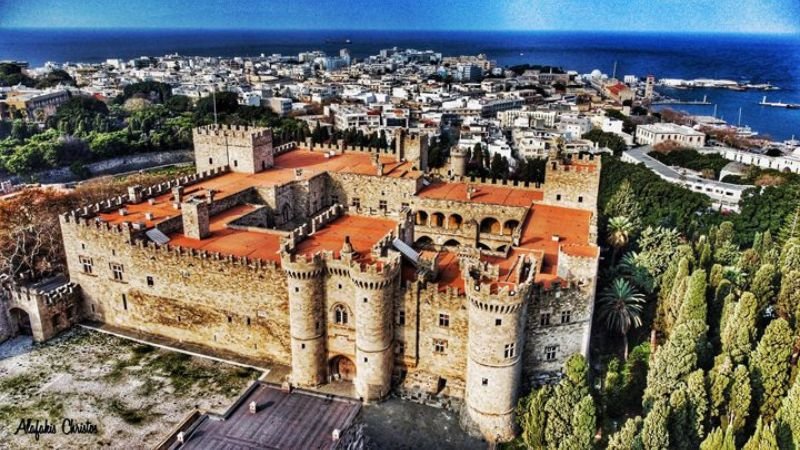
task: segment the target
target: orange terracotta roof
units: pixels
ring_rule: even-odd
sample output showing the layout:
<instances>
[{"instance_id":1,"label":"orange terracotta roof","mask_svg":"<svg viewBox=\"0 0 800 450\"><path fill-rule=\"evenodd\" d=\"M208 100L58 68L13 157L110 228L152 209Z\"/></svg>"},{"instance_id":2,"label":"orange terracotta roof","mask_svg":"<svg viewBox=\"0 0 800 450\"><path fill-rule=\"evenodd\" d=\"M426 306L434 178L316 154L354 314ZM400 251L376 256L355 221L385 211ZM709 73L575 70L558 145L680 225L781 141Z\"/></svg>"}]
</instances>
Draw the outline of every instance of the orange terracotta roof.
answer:
<instances>
[{"instance_id":1,"label":"orange terracotta roof","mask_svg":"<svg viewBox=\"0 0 800 450\"><path fill-rule=\"evenodd\" d=\"M211 235L207 238L201 240L189 238L180 233L170 233L170 245L199 249L226 255L241 256L277 262L281 261L278 253L280 242L280 232L270 233L236 230L227 228L227 224L254 210L254 207L247 205L240 205L210 218L210 227Z\"/></svg>"},{"instance_id":2,"label":"orange terracotta roof","mask_svg":"<svg viewBox=\"0 0 800 450\"><path fill-rule=\"evenodd\" d=\"M345 215L336 219L317 232L298 243L296 249L298 254L310 255L322 251L333 251L337 257L343 245L346 236L350 236L350 242L355 252L364 257L368 256L373 246L396 226L396 222L389 219L370 217Z\"/></svg>"},{"instance_id":3,"label":"orange terracotta roof","mask_svg":"<svg viewBox=\"0 0 800 450\"><path fill-rule=\"evenodd\" d=\"M324 152L311 151L306 149L296 149L277 156L274 162L276 168L289 169L301 168L312 171L319 172L329 171L334 172L353 173L365 175L377 175L376 168L372 163L373 155L368 153L348 152L327 158ZM398 162L392 155L381 155L380 160L384 167L383 175L396 178L402 177L415 178L422 174L418 171L414 171L410 162Z\"/></svg>"},{"instance_id":4,"label":"orange terracotta roof","mask_svg":"<svg viewBox=\"0 0 800 450\"><path fill-rule=\"evenodd\" d=\"M556 275L559 245L570 248L570 254L596 256L598 250L596 246L589 243L590 226L592 213L588 211L542 204L536 204L531 209L523 226L520 243L520 247L530 249L541 250L544 255L540 274ZM558 242L552 239L553 235L559 235Z\"/></svg>"},{"instance_id":5,"label":"orange terracotta roof","mask_svg":"<svg viewBox=\"0 0 800 450\"><path fill-rule=\"evenodd\" d=\"M543 191L515 188L511 186L474 184L476 190L472 195L471 200L467 200L467 191L468 183L461 182L447 183L440 182L431 184L423 189L418 193L418 197L445 200L453 200L466 202L471 201L476 203L491 204L526 207L531 205L535 201L539 201L543 199Z\"/></svg>"},{"instance_id":6,"label":"orange terracotta roof","mask_svg":"<svg viewBox=\"0 0 800 450\"><path fill-rule=\"evenodd\" d=\"M282 154L276 157L274 167L255 174L229 172L186 187L184 191L184 197L197 193L203 193L206 188L216 190L215 199L221 199L252 187L279 185L297 179L295 169L302 168L303 172L300 178L307 179L324 172L337 172L367 175L376 175L376 169L372 164L372 155L365 153L347 153L327 159L323 153L297 149ZM98 214L103 220L112 224L118 224L124 221L145 223L148 228L166 219L180 215L180 211L172 207L172 193L166 193L156 197L154 206L146 202L124 205L129 214L122 216L117 211ZM398 178L403 177L414 178L421 174L413 170L410 162L396 162L393 156L380 156L384 169L384 176ZM153 220L145 220L146 211L154 214Z\"/></svg>"},{"instance_id":7,"label":"orange terracotta roof","mask_svg":"<svg viewBox=\"0 0 800 450\"><path fill-rule=\"evenodd\" d=\"M462 295L466 286L462 277L457 255L451 252L444 251L439 253L439 256L437 261L439 274L437 282L440 291L444 291L448 287L456 288Z\"/></svg>"}]
</instances>

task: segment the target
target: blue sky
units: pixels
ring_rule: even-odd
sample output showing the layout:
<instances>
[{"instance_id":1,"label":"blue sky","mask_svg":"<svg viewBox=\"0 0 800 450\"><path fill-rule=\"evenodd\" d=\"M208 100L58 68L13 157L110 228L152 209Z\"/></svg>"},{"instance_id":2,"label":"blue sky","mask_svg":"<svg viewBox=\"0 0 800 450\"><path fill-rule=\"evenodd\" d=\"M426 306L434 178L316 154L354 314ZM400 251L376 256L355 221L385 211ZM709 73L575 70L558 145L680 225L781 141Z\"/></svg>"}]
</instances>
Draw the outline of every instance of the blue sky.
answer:
<instances>
[{"instance_id":1,"label":"blue sky","mask_svg":"<svg viewBox=\"0 0 800 450\"><path fill-rule=\"evenodd\" d=\"M427 0L165 0L0 0L0 27L162 28L287 29L514 30L575 30L770 33L800 33L800 0Z\"/></svg>"}]
</instances>

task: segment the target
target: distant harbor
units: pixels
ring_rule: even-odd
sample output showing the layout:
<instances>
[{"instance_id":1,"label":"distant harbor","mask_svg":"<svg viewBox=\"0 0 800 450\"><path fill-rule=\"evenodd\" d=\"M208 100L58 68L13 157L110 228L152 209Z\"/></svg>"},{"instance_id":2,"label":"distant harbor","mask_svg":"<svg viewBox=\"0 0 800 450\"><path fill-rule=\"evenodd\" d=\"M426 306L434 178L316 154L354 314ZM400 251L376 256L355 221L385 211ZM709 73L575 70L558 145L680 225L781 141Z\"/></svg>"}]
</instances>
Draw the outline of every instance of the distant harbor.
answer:
<instances>
[{"instance_id":1,"label":"distant harbor","mask_svg":"<svg viewBox=\"0 0 800 450\"><path fill-rule=\"evenodd\" d=\"M662 96L650 103L653 105L710 105L712 104L705 95L702 100L683 100Z\"/></svg>"},{"instance_id":2,"label":"distant harbor","mask_svg":"<svg viewBox=\"0 0 800 450\"><path fill-rule=\"evenodd\" d=\"M658 85L678 89L708 88L717 89L727 89L737 91L753 90L770 91L780 90L781 88L770 83L761 83L753 84L748 81L737 81L725 79L721 79L699 78L690 80L671 78L664 78L659 80Z\"/></svg>"},{"instance_id":3,"label":"distant harbor","mask_svg":"<svg viewBox=\"0 0 800 450\"><path fill-rule=\"evenodd\" d=\"M778 102L768 102L765 95L760 103L759 101L759 105L764 106L781 108L792 109L800 109L800 104L796 103L784 103L780 101Z\"/></svg>"}]
</instances>

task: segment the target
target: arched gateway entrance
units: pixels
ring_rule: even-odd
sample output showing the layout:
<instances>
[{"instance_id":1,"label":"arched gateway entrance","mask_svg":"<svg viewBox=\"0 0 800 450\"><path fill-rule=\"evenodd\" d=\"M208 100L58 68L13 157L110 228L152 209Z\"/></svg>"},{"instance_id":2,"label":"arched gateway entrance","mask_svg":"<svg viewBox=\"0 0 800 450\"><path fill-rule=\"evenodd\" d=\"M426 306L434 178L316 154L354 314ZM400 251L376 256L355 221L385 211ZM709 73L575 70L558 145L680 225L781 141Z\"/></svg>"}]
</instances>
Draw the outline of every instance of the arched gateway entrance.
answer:
<instances>
[{"instance_id":1,"label":"arched gateway entrance","mask_svg":"<svg viewBox=\"0 0 800 450\"><path fill-rule=\"evenodd\" d=\"M9 311L12 324L15 326L17 334L24 335L32 335L32 329L29 314L23 310L19 308L11 308Z\"/></svg>"},{"instance_id":2,"label":"arched gateway entrance","mask_svg":"<svg viewBox=\"0 0 800 450\"><path fill-rule=\"evenodd\" d=\"M341 355L339 355L331 359L329 363L329 371L333 380L337 380L351 382L355 379L356 371L356 367L353 361L346 357Z\"/></svg>"}]
</instances>

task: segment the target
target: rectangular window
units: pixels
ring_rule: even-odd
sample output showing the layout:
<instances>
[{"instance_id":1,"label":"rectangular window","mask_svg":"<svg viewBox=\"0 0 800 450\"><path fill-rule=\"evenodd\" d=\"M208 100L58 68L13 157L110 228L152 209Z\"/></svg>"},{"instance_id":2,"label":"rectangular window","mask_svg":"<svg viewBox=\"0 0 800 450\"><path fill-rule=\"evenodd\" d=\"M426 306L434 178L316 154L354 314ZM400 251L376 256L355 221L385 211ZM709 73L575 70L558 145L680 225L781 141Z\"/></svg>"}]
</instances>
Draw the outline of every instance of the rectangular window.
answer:
<instances>
[{"instance_id":1,"label":"rectangular window","mask_svg":"<svg viewBox=\"0 0 800 450\"><path fill-rule=\"evenodd\" d=\"M384 200L380 200L379 203L379 209L383 211L386 211L387 209L387 202Z\"/></svg>"},{"instance_id":2,"label":"rectangular window","mask_svg":"<svg viewBox=\"0 0 800 450\"><path fill-rule=\"evenodd\" d=\"M405 324L405 311L403 310L399 310L398 313L397 320L397 324L401 326L404 326Z\"/></svg>"},{"instance_id":3,"label":"rectangular window","mask_svg":"<svg viewBox=\"0 0 800 450\"><path fill-rule=\"evenodd\" d=\"M550 313L542 313L540 316L540 326L546 326L550 325Z\"/></svg>"},{"instance_id":4,"label":"rectangular window","mask_svg":"<svg viewBox=\"0 0 800 450\"><path fill-rule=\"evenodd\" d=\"M571 311L562 311L561 314L561 323L563 324L570 323L571 321Z\"/></svg>"},{"instance_id":5,"label":"rectangular window","mask_svg":"<svg viewBox=\"0 0 800 450\"><path fill-rule=\"evenodd\" d=\"M360 208L360 198L356 197L355 196L352 200L352 206L355 208Z\"/></svg>"},{"instance_id":6,"label":"rectangular window","mask_svg":"<svg viewBox=\"0 0 800 450\"><path fill-rule=\"evenodd\" d=\"M509 358L513 358L515 355L515 343L510 343L512 344L506 344L504 348L504 358L509 359Z\"/></svg>"},{"instance_id":7,"label":"rectangular window","mask_svg":"<svg viewBox=\"0 0 800 450\"><path fill-rule=\"evenodd\" d=\"M434 348L434 352L439 354L443 354L445 351L447 345L447 341L446 340L438 339L434 339L433 342Z\"/></svg>"},{"instance_id":8,"label":"rectangular window","mask_svg":"<svg viewBox=\"0 0 800 450\"><path fill-rule=\"evenodd\" d=\"M147 286L152 287L154 286L154 280L152 276L147 276L146 278Z\"/></svg>"},{"instance_id":9,"label":"rectangular window","mask_svg":"<svg viewBox=\"0 0 800 450\"><path fill-rule=\"evenodd\" d=\"M208 164L211 165L213 164L213 158L209 158L208 160Z\"/></svg>"},{"instance_id":10,"label":"rectangular window","mask_svg":"<svg viewBox=\"0 0 800 450\"><path fill-rule=\"evenodd\" d=\"M502 319L498 318L495 321L495 326L501 326L502 324Z\"/></svg>"},{"instance_id":11,"label":"rectangular window","mask_svg":"<svg viewBox=\"0 0 800 450\"><path fill-rule=\"evenodd\" d=\"M449 327L449 314L441 313L439 315L439 326L444 327Z\"/></svg>"},{"instance_id":12,"label":"rectangular window","mask_svg":"<svg viewBox=\"0 0 800 450\"><path fill-rule=\"evenodd\" d=\"M83 272L87 274L92 274L93 272L93 262L92 258L86 257L79 257L79 260L82 267Z\"/></svg>"},{"instance_id":13,"label":"rectangular window","mask_svg":"<svg viewBox=\"0 0 800 450\"><path fill-rule=\"evenodd\" d=\"M483 378L482 380L482 384L483 386L487 386L488 384L488 380L487 378Z\"/></svg>"},{"instance_id":14,"label":"rectangular window","mask_svg":"<svg viewBox=\"0 0 800 450\"><path fill-rule=\"evenodd\" d=\"M583 196L579 196L578 199L578 203L582 203L583 201Z\"/></svg>"},{"instance_id":15,"label":"rectangular window","mask_svg":"<svg viewBox=\"0 0 800 450\"><path fill-rule=\"evenodd\" d=\"M559 201L561 200L561 194L557 194L556 196L556 200Z\"/></svg>"},{"instance_id":16,"label":"rectangular window","mask_svg":"<svg viewBox=\"0 0 800 450\"><path fill-rule=\"evenodd\" d=\"M553 361L556 359L557 349L558 351L558 346L546 346L545 349L545 360L548 361Z\"/></svg>"},{"instance_id":17,"label":"rectangular window","mask_svg":"<svg viewBox=\"0 0 800 450\"><path fill-rule=\"evenodd\" d=\"M128 309L127 299L126 294L122 294L123 309L127 311Z\"/></svg>"},{"instance_id":18,"label":"rectangular window","mask_svg":"<svg viewBox=\"0 0 800 450\"><path fill-rule=\"evenodd\" d=\"M116 281L123 281L123 267L121 264L115 263L109 263L110 268L112 272L112 278Z\"/></svg>"}]
</instances>

